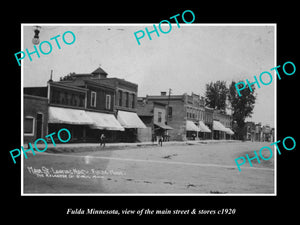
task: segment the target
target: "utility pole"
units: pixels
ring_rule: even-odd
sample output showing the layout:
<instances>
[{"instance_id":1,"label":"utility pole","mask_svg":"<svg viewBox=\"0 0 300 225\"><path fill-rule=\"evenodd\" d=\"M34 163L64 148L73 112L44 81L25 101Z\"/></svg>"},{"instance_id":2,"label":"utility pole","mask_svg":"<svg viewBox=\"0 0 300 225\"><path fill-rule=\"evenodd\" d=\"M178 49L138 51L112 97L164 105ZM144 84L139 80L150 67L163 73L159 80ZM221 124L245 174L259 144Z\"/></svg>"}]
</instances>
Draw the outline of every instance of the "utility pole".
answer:
<instances>
[{"instance_id":1,"label":"utility pole","mask_svg":"<svg viewBox=\"0 0 300 225\"><path fill-rule=\"evenodd\" d=\"M170 100L170 96L172 92L172 90L173 89L169 88L168 101L167 108L167 112L166 125L168 125L169 115L169 108Z\"/></svg>"}]
</instances>

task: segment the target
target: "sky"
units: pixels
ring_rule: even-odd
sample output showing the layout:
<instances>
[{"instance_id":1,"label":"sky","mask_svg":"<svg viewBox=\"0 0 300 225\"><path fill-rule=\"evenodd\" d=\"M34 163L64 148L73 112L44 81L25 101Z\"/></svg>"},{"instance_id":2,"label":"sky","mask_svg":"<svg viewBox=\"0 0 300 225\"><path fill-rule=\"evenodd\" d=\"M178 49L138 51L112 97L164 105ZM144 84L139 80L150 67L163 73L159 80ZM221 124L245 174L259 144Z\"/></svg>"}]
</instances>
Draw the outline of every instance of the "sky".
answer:
<instances>
[{"instance_id":1,"label":"sky","mask_svg":"<svg viewBox=\"0 0 300 225\"><path fill-rule=\"evenodd\" d=\"M159 32L159 38L155 32L151 33L152 41L148 37L145 30L146 26L150 32L155 24L158 28L158 22L152 24L102 24L94 25L82 24L74 25L62 24L23 24L23 43L22 52L26 49L30 52L34 51L32 40L34 34L33 27L37 25L41 26L39 37L41 41L49 41L52 45L52 51L47 55L40 54L40 58L35 54L31 55L32 61L26 56L22 61L23 87L45 86L50 77L51 70L53 70L53 80L55 81L71 72L80 73L90 73L100 66L108 73L108 77L114 77L123 78L138 85L138 96L159 95L161 91L167 91L171 88L172 94L195 93L204 96L206 83L224 80L228 85L233 81L245 80L254 81L255 74L259 79L260 72L269 71L275 77L274 71L269 70L275 66L275 26L271 24L249 24L245 25L237 24L180 24L180 28L173 24L170 32L166 34ZM257 98L252 117L245 120L274 126L275 115L274 98L275 78L269 86L261 85L260 89L256 88ZM68 45L63 42L62 37L66 31L72 31L76 38L74 44ZM133 34L142 29L145 35L138 44ZM60 35L57 39L60 45L60 50L54 40L49 39L58 35ZM73 37L69 34L65 34L66 42L71 42ZM47 44L43 44L41 49L45 52L49 51ZM162 25L162 30L167 31L170 27ZM262 79L267 83L268 77Z\"/></svg>"}]
</instances>

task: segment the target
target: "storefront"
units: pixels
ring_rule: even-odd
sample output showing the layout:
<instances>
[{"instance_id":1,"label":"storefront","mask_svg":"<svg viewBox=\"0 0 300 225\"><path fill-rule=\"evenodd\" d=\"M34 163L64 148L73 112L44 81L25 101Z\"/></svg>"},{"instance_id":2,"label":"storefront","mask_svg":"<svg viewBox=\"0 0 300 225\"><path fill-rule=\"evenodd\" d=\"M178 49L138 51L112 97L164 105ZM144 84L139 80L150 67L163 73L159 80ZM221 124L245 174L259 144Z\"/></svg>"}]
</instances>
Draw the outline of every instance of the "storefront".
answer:
<instances>
[{"instance_id":1,"label":"storefront","mask_svg":"<svg viewBox=\"0 0 300 225\"><path fill-rule=\"evenodd\" d=\"M198 133L200 130L200 129L193 121L187 120L186 123L186 138L189 140L195 140L198 135Z\"/></svg>"},{"instance_id":2,"label":"storefront","mask_svg":"<svg viewBox=\"0 0 300 225\"><path fill-rule=\"evenodd\" d=\"M107 142L112 142L116 141L117 136L117 132L125 130L118 121L113 114L109 114L91 111L76 109L57 107L49 106L49 122L48 120L49 127L49 133L51 133L62 128L67 128L71 133L72 138L70 142L99 142L100 133L104 133L107 138Z\"/></svg>"},{"instance_id":3,"label":"storefront","mask_svg":"<svg viewBox=\"0 0 300 225\"><path fill-rule=\"evenodd\" d=\"M48 113L49 113L48 126L49 133L55 132L60 129L62 128L66 128L70 131L71 135L71 139L70 142L80 142L85 141L86 136L85 133L86 128L88 125L92 125L93 123L92 119L87 116L84 110L75 109L69 108L57 107L49 106Z\"/></svg>"},{"instance_id":4,"label":"storefront","mask_svg":"<svg viewBox=\"0 0 300 225\"><path fill-rule=\"evenodd\" d=\"M227 130L223 124L221 122L214 120L213 123L213 136L215 140L227 139L226 138L226 134Z\"/></svg>"},{"instance_id":5,"label":"storefront","mask_svg":"<svg viewBox=\"0 0 300 225\"><path fill-rule=\"evenodd\" d=\"M124 129L118 121L113 114L101 113L100 112L86 111L86 114L92 119L93 123L93 124L88 127L87 132L87 141L90 142L99 142L101 134L104 134L106 138L106 142L117 142L118 140L118 136L119 132L124 132L125 129Z\"/></svg>"},{"instance_id":6,"label":"storefront","mask_svg":"<svg viewBox=\"0 0 300 225\"><path fill-rule=\"evenodd\" d=\"M118 135L118 141L121 142L136 142L137 140L137 129L139 128L143 128L143 129L147 128L135 112L130 112L119 110L117 113L117 119L118 121L125 130L124 132L119 132Z\"/></svg>"},{"instance_id":7,"label":"storefront","mask_svg":"<svg viewBox=\"0 0 300 225\"><path fill-rule=\"evenodd\" d=\"M198 133L198 138L201 139L209 139L210 137L211 136L207 135L211 133L211 131L208 127L208 126L205 125L203 121L199 121L198 126L200 130Z\"/></svg>"},{"instance_id":8,"label":"storefront","mask_svg":"<svg viewBox=\"0 0 300 225\"><path fill-rule=\"evenodd\" d=\"M165 124L156 122L154 124L154 128L153 141L157 141L158 137L162 136L163 137L163 141L169 141L170 135L169 137L168 130L173 130L173 128Z\"/></svg>"}]
</instances>

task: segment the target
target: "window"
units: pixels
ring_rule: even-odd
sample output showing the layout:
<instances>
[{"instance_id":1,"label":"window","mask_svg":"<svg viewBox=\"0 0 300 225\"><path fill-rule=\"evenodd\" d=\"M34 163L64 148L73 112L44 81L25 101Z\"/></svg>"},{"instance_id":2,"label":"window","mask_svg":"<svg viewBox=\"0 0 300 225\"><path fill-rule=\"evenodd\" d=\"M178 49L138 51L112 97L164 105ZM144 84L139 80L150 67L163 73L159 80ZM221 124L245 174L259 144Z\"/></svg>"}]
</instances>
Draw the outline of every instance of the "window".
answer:
<instances>
[{"instance_id":1,"label":"window","mask_svg":"<svg viewBox=\"0 0 300 225\"><path fill-rule=\"evenodd\" d=\"M125 93L126 99L126 105L124 106L129 107L129 93L127 92Z\"/></svg>"},{"instance_id":2,"label":"window","mask_svg":"<svg viewBox=\"0 0 300 225\"><path fill-rule=\"evenodd\" d=\"M80 95L79 98L79 106L82 107L84 106L85 97L82 95Z\"/></svg>"},{"instance_id":3,"label":"window","mask_svg":"<svg viewBox=\"0 0 300 225\"><path fill-rule=\"evenodd\" d=\"M111 109L111 95L106 95L106 104L105 105L106 109Z\"/></svg>"},{"instance_id":4,"label":"window","mask_svg":"<svg viewBox=\"0 0 300 225\"><path fill-rule=\"evenodd\" d=\"M119 106L122 106L122 100L123 92L121 90L117 91L119 92Z\"/></svg>"},{"instance_id":5,"label":"window","mask_svg":"<svg viewBox=\"0 0 300 225\"><path fill-rule=\"evenodd\" d=\"M40 138L42 137L43 123L43 114L41 113L37 113L36 118L36 138Z\"/></svg>"},{"instance_id":6,"label":"window","mask_svg":"<svg viewBox=\"0 0 300 225\"><path fill-rule=\"evenodd\" d=\"M158 112L158 122L161 123L162 121L162 112Z\"/></svg>"},{"instance_id":7,"label":"window","mask_svg":"<svg viewBox=\"0 0 300 225\"><path fill-rule=\"evenodd\" d=\"M24 135L32 135L33 137L34 133L34 118L32 117L25 117L24 120Z\"/></svg>"},{"instance_id":8,"label":"window","mask_svg":"<svg viewBox=\"0 0 300 225\"><path fill-rule=\"evenodd\" d=\"M168 118L172 118L172 107L168 106Z\"/></svg>"},{"instance_id":9,"label":"window","mask_svg":"<svg viewBox=\"0 0 300 225\"><path fill-rule=\"evenodd\" d=\"M90 104L92 107L96 107L96 92L92 91L91 94L91 99Z\"/></svg>"},{"instance_id":10,"label":"window","mask_svg":"<svg viewBox=\"0 0 300 225\"><path fill-rule=\"evenodd\" d=\"M132 94L132 108L135 108L135 94Z\"/></svg>"}]
</instances>

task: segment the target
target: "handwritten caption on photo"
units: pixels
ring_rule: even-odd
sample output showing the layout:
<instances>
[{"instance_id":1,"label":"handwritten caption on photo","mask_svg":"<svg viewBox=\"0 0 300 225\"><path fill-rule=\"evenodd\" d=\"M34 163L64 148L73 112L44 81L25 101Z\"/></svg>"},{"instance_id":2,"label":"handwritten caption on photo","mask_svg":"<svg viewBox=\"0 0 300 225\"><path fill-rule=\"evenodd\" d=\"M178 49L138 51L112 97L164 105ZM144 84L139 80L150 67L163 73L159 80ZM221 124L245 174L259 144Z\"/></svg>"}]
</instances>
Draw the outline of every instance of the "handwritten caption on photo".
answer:
<instances>
[{"instance_id":1,"label":"handwritten caption on photo","mask_svg":"<svg viewBox=\"0 0 300 225\"><path fill-rule=\"evenodd\" d=\"M77 168L65 169L56 169L52 167L48 168L48 167L43 166L40 168L35 168L31 166L27 166L27 171L31 174L39 178L65 178L69 179L74 178L80 179L78 178L93 179L103 178L106 176L112 176L110 175L117 176L122 176L126 175L126 173L122 171L113 170L89 169L81 169Z\"/></svg>"}]
</instances>

